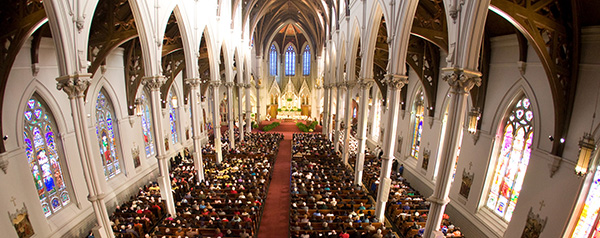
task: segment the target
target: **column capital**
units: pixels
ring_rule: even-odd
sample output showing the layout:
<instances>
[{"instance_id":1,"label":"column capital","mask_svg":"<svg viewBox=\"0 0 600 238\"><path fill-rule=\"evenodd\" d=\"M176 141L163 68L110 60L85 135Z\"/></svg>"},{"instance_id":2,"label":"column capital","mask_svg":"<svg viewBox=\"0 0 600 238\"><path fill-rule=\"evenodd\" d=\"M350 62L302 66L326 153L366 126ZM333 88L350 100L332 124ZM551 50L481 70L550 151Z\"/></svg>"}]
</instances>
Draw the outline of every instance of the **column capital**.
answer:
<instances>
[{"instance_id":1,"label":"column capital","mask_svg":"<svg viewBox=\"0 0 600 238\"><path fill-rule=\"evenodd\" d=\"M210 81L209 84L210 87L215 88L215 87L218 88L221 84L221 82L216 80L214 81Z\"/></svg>"},{"instance_id":2,"label":"column capital","mask_svg":"<svg viewBox=\"0 0 600 238\"><path fill-rule=\"evenodd\" d=\"M443 77L443 80L448 82L451 88L451 91L458 93L468 93L475 85L480 86L481 84L481 73L476 71L458 68L445 68L441 69L446 73Z\"/></svg>"},{"instance_id":3,"label":"column capital","mask_svg":"<svg viewBox=\"0 0 600 238\"><path fill-rule=\"evenodd\" d=\"M142 80L142 84L152 90L159 90L162 85L166 82L166 77L161 75L157 75L159 76L155 76L143 77Z\"/></svg>"},{"instance_id":4,"label":"column capital","mask_svg":"<svg viewBox=\"0 0 600 238\"><path fill-rule=\"evenodd\" d=\"M347 89L351 89L356 83L355 81L345 81L344 84L344 86L348 87L347 88Z\"/></svg>"},{"instance_id":5,"label":"column capital","mask_svg":"<svg viewBox=\"0 0 600 238\"><path fill-rule=\"evenodd\" d=\"M242 86L247 89L251 88L252 85L249 83L247 83Z\"/></svg>"},{"instance_id":6,"label":"column capital","mask_svg":"<svg viewBox=\"0 0 600 238\"><path fill-rule=\"evenodd\" d=\"M323 88L326 90L330 89L332 86L332 84L323 84ZM314 85L318 88L320 87L318 85Z\"/></svg>"},{"instance_id":7,"label":"column capital","mask_svg":"<svg viewBox=\"0 0 600 238\"><path fill-rule=\"evenodd\" d=\"M198 78L187 78L189 79L185 79L185 83L193 87L198 87L202 83L202 79Z\"/></svg>"},{"instance_id":8,"label":"column capital","mask_svg":"<svg viewBox=\"0 0 600 238\"><path fill-rule=\"evenodd\" d=\"M56 78L57 82L57 90L64 90L68 94L69 98L79 97L83 97L85 92L89 86L91 79L92 74L77 74L73 75L67 75Z\"/></svg>"},{"instance_id":9,"label":"column capital","mask_svg":"<svg viewBox=\"0 0 600 238\"><path fill-rule=\"evenodd\" d=\"M406 85L408 84L408 76L395 74L386 74L383 83L387 84L387 86L394 90L395 89L400 89Z\"/></svg>"},{"instance_id":10,"label":"column capital","mask_svg":"<svg viewBox=\"0 0 600 238\"><path fill-rule=\"evenodd\" d=\"M375 81L373 80L375 79L368 78L364 78L358 81L357 82L358 86L359 84L360 89L367 89L371 87Z\"/></svg>"},{"instance_id":11,"label":"column capital","mask_svg":"<svg viewBox=\"0 0 600 238\"><path fill-rule=\"evenodd\" d=\"M339 89L337 90L346 90L347 88L346 84L343 82L339 82L335 84L337 85L335 86Z\"/></svg>"},{"instance_id":12,"label":"column capital","mask_svg":"<svg viewBox=\"0 0 600 238\"><path fill-rule=\"evenodd\" d=\"M228 88L232 88L234 86L234 82L225 82L224 85Z\"/></svg>"}]
</instances>

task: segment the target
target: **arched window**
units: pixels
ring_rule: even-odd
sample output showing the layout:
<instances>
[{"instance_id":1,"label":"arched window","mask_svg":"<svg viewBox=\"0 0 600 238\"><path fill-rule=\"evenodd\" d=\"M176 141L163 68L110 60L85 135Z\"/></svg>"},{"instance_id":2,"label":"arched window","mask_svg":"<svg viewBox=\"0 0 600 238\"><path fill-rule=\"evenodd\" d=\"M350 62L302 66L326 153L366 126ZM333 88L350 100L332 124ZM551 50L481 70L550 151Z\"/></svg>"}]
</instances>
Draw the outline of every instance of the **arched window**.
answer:
<instances>
[{"instance_id":1,"label":"arched window","mask_svg":"<svg viewBox=\"0 0 600 238\"><path fill-rule=\"evenodd\" d=\"M270 75L275 76L277 75L277 51L275 45L276 44L272 44L270 49L269 58L270 71Z\"/></svg>"},{"instance_id":2,"label":"arched window","mask_svg":"<svg viewBox=\"0 0 600 238\"><path fill-rule=\"evenodd\" d=\"M423 113L424 115L424 95L422 90L419 90L413 104L413 110L412 114L413 118L413 128L412 132L413 132L412 140L411 153L411 157L418 159L418 154L422 146L420 145L423 127L424 118Z\"/></svg>"},{"instance_id":3,"label":"arched window","mask_svg":"<svg viewBox=\"0 0 600 238\"><path fill-rule=\"evenodd\" d=\"M510 221L520 193L531 153L531 148L533 137L533 114L529 100L523 95L517 102L509 112L503 124L502 137L502 141L500 145L499 152L495 168L493 171L493 178L487 198L486 206L491 209L499 216L505 220Z\"/></svg>"},{"instance_id":4,"label":"arched window","mask_svg":"<svg viewBox=\"0 0 600 238\"><path fill-rule=\"evenodd\" d=\"M174 105L174 101L176 101L176 95L173 88L170 89L168 99L169 99L168 103L169 111L169 116L170 128L173 144L177 143L179 142L178 131L178 120L177 122L178 116L178 110L177 112L178 105ZM175 100L171 99L175 98Z\"/></svg>"},{"instance_id":5,"label":"arched window","mask_svg":"<svg viewBox=\"0 0 600 238\"><path fill-rule=\"evenodd\" d=\"M596 237L600 236L600 224L596 224L598 218L600 206L600 166L598 166L595 171L593 179L590 185L589 190L582 209L580 214L574 231L572 237L575 238L581 238ZM589 235L594 234L591 236Z\"/></svg>"},{"instance_id":6,"label":"arched window","mask_svg":"<svg viewBox=\"0 0 600 238\"><path fill-rule=\"evenodd\" d=\"M122 172L117 153L117 144L115 136L117 133L117 125L115 122L115 114L110 99L106 97L105 89L101 89L98 95L96 103L96 123L97 121L96 130L100 148L100 152L103 164L105 177L107 180Z\"/></svg>"},{"instance_id":7,"label":"arched window","mask_svg":"<svg viewBox=\"0 0 600 238\"><path fill-rule=\"evenodd\" d=\"M56 140L56 126L54 118L49 109L39 96L34 95L27 103L24 115L24 142L29 166L32 174L43 211L47 218L69 204L71 200L68 187L63 175L60 157L62 154L62 148L60 145L60 140Z\"/></svg>"},{"instance_id":8,"label":"arched window","mask_svg":"<svg viewBox=\"0 0 600 238\"><path fill-rule=\"evenodd\" d=\"M288 76L294 76L295 74L295 67L296 57L296 53L292 45L289 45L287 49L286 50L285 57L286 55L285 66L285 75Z\"/></svg>"},{"instance_id":9,"label":"arched window","mask_svg":"<svg viewBox=\"0 0 600 238\"><path fill-rule=\"evenodd\" d=\"M145 90L141 95L143 111L141 117L142 127L144 139L144 144L147 158L154 155L154 145L152 123L152 116L150 112L150 105L148 93Z\"/></svg>"},{"instance_id":10,"label":"arched window","mask_svg":"<svg viewBox=\"0 0 600 238\"><path fill-rule=\"evenodd\" d=\"M305 76L310 75L311 65L311 56L310 49L309 45L306 45L303 55L303 75Z\"/></svg>"}]
</instances>

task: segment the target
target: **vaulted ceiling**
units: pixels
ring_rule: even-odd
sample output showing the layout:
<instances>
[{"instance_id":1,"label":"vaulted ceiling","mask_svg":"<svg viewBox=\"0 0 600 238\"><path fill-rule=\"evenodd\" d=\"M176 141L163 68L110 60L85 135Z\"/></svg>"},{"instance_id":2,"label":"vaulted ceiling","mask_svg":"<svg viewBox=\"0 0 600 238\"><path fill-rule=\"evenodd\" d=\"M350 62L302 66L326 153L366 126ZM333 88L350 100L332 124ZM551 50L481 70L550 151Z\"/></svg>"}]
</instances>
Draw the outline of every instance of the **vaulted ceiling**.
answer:
<instances>
[{"instance_id":1,"label":"vaulted ceiling","mask_svg":"<svg viewBox=\"0 0 600 238\"><path fill-rule=\"evenodd\" d=\"M271 0L234 0L237 2L241 1L243 13L244 24L249 23L250 31L253 35L257 52L261 52L270 45L270 39L283 28L288 29L290 24L294 26L294 30L302 32L305 38L314 45L317 54L320 54L326 39L326 26L330 20L330 8L333 0L279 0L275 1Z\"/></svg>"}]
</instances>

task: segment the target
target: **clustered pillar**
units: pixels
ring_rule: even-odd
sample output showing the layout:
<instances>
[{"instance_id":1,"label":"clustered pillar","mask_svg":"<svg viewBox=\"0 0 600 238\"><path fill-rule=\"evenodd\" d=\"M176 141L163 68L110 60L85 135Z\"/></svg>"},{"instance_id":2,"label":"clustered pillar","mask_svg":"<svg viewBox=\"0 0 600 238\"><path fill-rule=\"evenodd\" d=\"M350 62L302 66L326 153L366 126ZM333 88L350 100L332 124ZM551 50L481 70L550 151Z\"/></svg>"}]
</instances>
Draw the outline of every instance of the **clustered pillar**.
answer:
<instances>
[{"instance_id":1,"label":"clustered pillar","mask_svg":"<svg viewBox=\"0 0 600 238\"><path fill-rule=\"evenodd\" d=\"M391 180L391 171L394 158L393 156L395 143L395 139L397 131L397 127L396 118L398 118L400 103L399 105L401 89L408 83L408 77L401 75L386 75L385 83L387 84L388 92L387 91L388 101L387 105L388 109L387 116L387 125L384 134L384 139L383 152L380 175L380 184L378 188L375 215L379 220L383 221L386 204L387 203L390 190Z\"/></svg>"},{"instance_id":2,"label":"clustered pillar","mask_svg":"<svg viewBox=\"0 0 600 238\"><path fill-rule=\"evenodd\" d=\"M84 93L89 86L91 74L80 74L76 75L68 75L57 78L57 88L66 92L69 98L73 117L75 132L80 158L82 165L87 188L89 193L88 198L92 205L97 222L96 226L92 229L95 237L106 238L114 236L104 200L106 196L102 189L100 182L101 178L98 177L95 161L92 155L92 150L85 110Z\"/></svg>"},{"instance_id":3,"label":"clustered pillar","mask_svg":"<svg viewBox=\"0 0 600 238\"><path fill-rule=\"evenodd\" d=\"M200 94L200 89L201 79L197 78L190 78L186 79L186 83L191 86L190 95L190 102L192 115L193 139L194 150L193 151L194 166L197 174L197 182L201 182L204 181L204 173L202 153L201 134L201 124L202 112L199 107L200 101L201 101Z\"/></svg>"},{"instance_id":4,"label":"clustered pillar","mask_svg":"<svg viewBox=\"0 0 600 238\"><path fill-rule=\"evenodd\" d=\"M367 110L369 94L368 92L373 84L373 79L364 79L358 82L360 92L360 101L358 116L359 116L358 125L358 152L355 165L355 174L354 183L358 186L362 185L362 179L364 162L366 146L366 138L367 140L366 131L366 122Z\"/></svg>"},{"instance_id":5,"label":"clustered pillar","mask_svg":"<svg viewBox=\"0 0 600 238\"><path fill-rule=\"evenodd\" d=\"M169 162L168 157L166 154L166 143L168 143L168 137L165 137L164 134L161 111L160 87L165 83L166 79L163 75L157 75L159 76L144 77L142 82L150 91L151 105L152 109L153 129L157 139L155 140L157 151L156 157L158 161L159 173L158 181L161 194L161 198L165 203L167 213L174 217L176 216L176 213L171 184L169 173ZM164 143L162 143L164 137L165 139Z\"/></svg>"},{"instance_id":6,"label":"clustered pillar","mask_svg":"<svg viewBox=\"0 0 600 238\"><path fill-rule=\"evenodd\" d=\"M219 108L219 88L222 82L218 81L211 81L210 86L212 90L213 102L214 113L213 114L213 121L214 125L213 129L214 137L214 146L216 157L216 164L220 164L222 160L221 137L221 126Z\"/></svg>"},{"instance_id":7,"label":"clustered pillar","mask_svg":"<svg viewBox=\"0 0 600 238\"><path fill-rule=\"evenodd\" d=\"M466 111L468 94L472 87L481 83L481 74L478 72L454 68L443 68L447 73L443 78L450 86L447 126L447 131L443 139L440 151L440 170L432 196L427 199L431 204L425 229L424 237L433 237L433 231L439 230L446 205L450 202L449 193L453 175L454 164L456 163L456 153L461 142L459 139L463 128L464 118Z\"/></svg>"}]
</instances>

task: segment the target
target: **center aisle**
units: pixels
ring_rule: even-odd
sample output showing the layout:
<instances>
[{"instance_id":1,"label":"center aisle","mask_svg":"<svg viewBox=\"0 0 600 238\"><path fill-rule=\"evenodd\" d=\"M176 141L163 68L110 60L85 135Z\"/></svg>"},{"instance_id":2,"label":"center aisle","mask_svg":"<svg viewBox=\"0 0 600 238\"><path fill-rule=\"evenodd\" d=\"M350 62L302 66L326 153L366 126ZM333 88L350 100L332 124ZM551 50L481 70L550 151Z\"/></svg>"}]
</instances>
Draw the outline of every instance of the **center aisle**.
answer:
<instances>
[{"instance_id":1,"label":"center aisle","mask_svg":"<svg viewBox=\"0 0 600 238\"><path fill-rule=\"evenodd\" d=\"M284 140L280 144L279 150L272 175L272 179L268 193L262 218L258 236L260 238L273 238L289 237L289 222L290 200L290 180L291 158L291 143L293 132L283 132L284 136Z\"/></svg>"}]
</instances>

